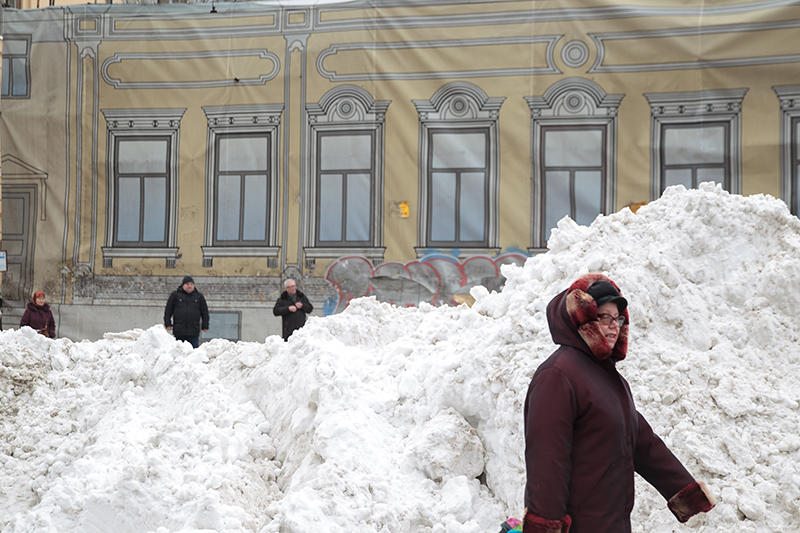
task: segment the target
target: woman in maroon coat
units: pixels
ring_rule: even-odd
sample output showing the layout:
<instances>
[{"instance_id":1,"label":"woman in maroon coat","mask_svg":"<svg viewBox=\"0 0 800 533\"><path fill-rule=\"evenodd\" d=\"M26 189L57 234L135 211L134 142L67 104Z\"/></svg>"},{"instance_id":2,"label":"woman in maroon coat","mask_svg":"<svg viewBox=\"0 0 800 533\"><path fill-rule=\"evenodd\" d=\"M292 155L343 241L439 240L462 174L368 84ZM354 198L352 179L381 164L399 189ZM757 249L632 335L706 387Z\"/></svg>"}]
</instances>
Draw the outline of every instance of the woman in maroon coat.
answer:
<instances>
[{"instance_id":1,"label":"woman in maroon coat","mask_svg":"<svg viewBox=\"0 0 800 533\"><path fill-rule=\"evenodd\" d=\"M20 326L28 326L36 330L41 334L50 338L55 338L55 323L54 318L49 306L45 301L45 296L43 292L38 291L33 294L33 301L29 303L21 319Z\"/></svg>"},{"instance_id":2,"label":"woman in maroon coat","mask_svg":"<svg viewBox=\"0 0 800 533\"><path fill-rule=\"evenodd\" d=\"M654 432L635 407L628 383L616 370L615 364L627 355L629 318L626 302L613 282L602 274L586 274L551 301L546 311L553 341L560 346L536 371L529 388L525 408L526 469L524 533L627 533L631 531L630 515L634 504L634 471L640 475L660 492L679 521L684 522L697 513L710 511L716 503L704 482L697 482Z\"/></svg>"}]
</instances>

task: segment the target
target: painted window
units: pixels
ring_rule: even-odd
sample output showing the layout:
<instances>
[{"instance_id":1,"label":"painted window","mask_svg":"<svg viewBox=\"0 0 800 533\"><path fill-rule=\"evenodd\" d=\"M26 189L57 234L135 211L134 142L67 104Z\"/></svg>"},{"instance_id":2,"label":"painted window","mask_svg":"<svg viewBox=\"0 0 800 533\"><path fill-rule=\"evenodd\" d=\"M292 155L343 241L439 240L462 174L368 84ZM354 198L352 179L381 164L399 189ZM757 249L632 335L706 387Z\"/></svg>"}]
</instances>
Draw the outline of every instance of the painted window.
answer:
<instances>
[{"instance_id":1,"label":"painted window","mask_svg":"<svg viewBox=\"0 0 800 533\"><path fill-rule=\"evenodd\" d=\"M255 105L232 105L203 107L208 126L207 141L205 234L202 248L204 268L213 267L214 257L265 257L270 268L276 268L280 249L277 242L279 182L278 159L281 117L283 112L283 104L259 104Z\"/></svg>"},{"instance_id":2,"label":"painted window","mask_svg":"<svg viewBox=\"0 0 800 533\"><path fill-rule=\"evenodd\" d=\"M429 131L428 196L429 200L428 215L428 244L432 246L458 247L463 246L488 246L487 235L489 156L489 132L485 129L447 130L447 129Z\"/></svg>"},{"instance_id":3,"label":"painted window","mask_svg":"<svg viewBox=\"0 0 800 533\"><path fill-rule=\"evenodd\" d=\"M792 211L796 216L800 211L800 123L800 117L794 117L791 122L792 126L791 129L792 133L791 144L791 179L794 193L791 200L792 204L791 207Z\"/></svg>"},{"instance_id":4,"label":"painted window","mask_svg":"<svg viewBox=\"0 0 800 533\"><path fill-rule=\"evenodd\" d=\"M242 313L239 311L215 311L209 310L209 329L205 332L201 332L200 337L202 343L213 339L225 339L234 342L241 340L241 331Z\"/></svg>"},{"instance_id":5,"label":"painted window","mask_svg":"<svg viewBox=\"0 0 800 533\"><path fill-rule=\"evenodd\" d=\"M414 100L420 122L420 168L418 246L414 249L419 258L434 250L464 258L489 252L498 252L499 176L498 155L498 134L499 110L506 98L489 96L480 88L467 82L452 82L438 89L429 100Z\"/></svg>"},{"instance_id":6,"label":"painted window","mask_svg":"<svg viewBox=\"0 0 800 533\"><path fill-rule=\"evenodd\" d=\"M317 258L339 257L346 254L363 255L379 265L383 260L385 249L383 242L384 162L384 128L386 114L390 101L375 101L369 93L359 86L343 85L329 91L316 103L307 103L308 131L307 151L309 163L303 184L304 197L309 200L303 204L304 232L302 252L307 268L313 268Z\"/></svg>"},{"instance_id":7,"label":"painted window","mask_svg":"<svg viewBox=\"0 0 800 533\"><path fill-rule=\"evenodd\" d=\"M662 155L661 159L662 191L670 186L680 184L688 188L696 188L701 182L713 182L721 184L724 188L729 189L730 164L729 145L729 124L724 123L697 124L662 124Z\"/></svg>"},{"instance_id":8,"label":"painted window","mask_svg":"<svg viewBox=\"0 0 800 533\"><path fill-rule=\"evenodd\" d=\"M792 213L796 215L800 215L800 114L786 118L787 124L787 138L782 146L783 157L785 162L782 166L784 167L782 181L782 197L789 206Z\"/></svg>"},{"instance_id":9,"label":"painted window","mask_svg":"<svg viewBox=\"0 0 800 533\"><path fill-rule=\"evenodd\" d=\"M128 137L116 139L114 175L116 196L115 242L115 246L167 246L167 232L170 176L169 171L170 137L152 137Z\"/></svg>"},{"instance_id":10,"label":"painted window","mask_svg":"<svg viewBox=\"0 0 800 533\"><path fill-rule=\"evenodd\" d=\"M30 64L29 60L30 48L30 37L22 38L7 35L3 41L2 60L2 89L1 94L3 98L30 98Z\"/></svg>"},{"instance_id":11,"label":"painted window","mask_svg":"<svg viewBox=\"0 0 800 533\"><path fill-rule=\"evenodd\" d=\"M605 154L606 150L606 129L601 126L570 127L560 126L542 127L541 174L543 178L543 200L542 204L543 230L542 241L546 240L561 218L568 216L580 225L590 225L597 215L604 212L604 197L606 174Z\"/></svg>"},{"instance_id":12,"label":"painted window","mask_svg":"<svg viewBox=\"0 0 800 533\"><path fill-rule=\"evenodd\" d=\"M270 136L266 133L255 133L251 134L221 134L216 137L215 180L215 211L214 246L265 244L268 239L268 226L270 219L271 192L270 157Z\"/></svg>"},{"instance_id":13,"label":"painted window","mask_svg":"<svg viewBox=\"0 0 800 533\"><path fill-rule=\"evenodd\" d=\"M582 225L590 225L598 215L613 212L616 207L616 143L617 111L625 94L608 94L598 85L592 81L580 78L568 78L555 83L540 96L525 97L531 110L532 128L532 143L531 147L532 177L531 252L545 249L548 241L559 220L566 216Z\"/></svg>"},{"instance_id":14,"label":"painted window","mask_svg":"<svg viewBox=\"0 0 800 533\"><path fill-rule=\"evenodd\" d=\"M373 241L373 202L375 183L375 138L374 131L355 131L337 132L322 132L317 136L318 170L316 192L317 215L316 242L318 246L351 246L358 245L369 246Z\"/></svg>"},{"instance_id":15,"label":"painted window","mask_svg":"<svg viewBox=\"0 0 800 533\"><path fill-rule=\"evenodd\" d=\"M178 146L180 125L185 109L155 109L101 109L107 123L107 216L105 245L102 249L104 268L112 268L114 258L165 258L167 268L175 268L178 254L177 239Z\"/></svg>"},{"instance_id":16,"label":"painted window","mask_svg":"<svg viewBox=\"0 0 800 533\"><path fill-rule=\"evenodd\" d=\"M714 182L733 193L741 193L741 158L740 147L741 105L747 89L732 89L700 92L644 94L651 106L652 125L651 156L651 199L657 199L667 187L680 184L688 188L696 188L701 182Z\"/></svg>"},{"instance_id":17,"label":"painted window","mask_svg":"<svg viewBox=\"0 0 800 533\"><path fill-rule=\"evenodd\" d=\"M792 213L800 216L800 104L800 85L772 87L778 96L781 111L780 132L781 182L780 186L782 199L787 203Z\"/></svg>"}]
</instances>

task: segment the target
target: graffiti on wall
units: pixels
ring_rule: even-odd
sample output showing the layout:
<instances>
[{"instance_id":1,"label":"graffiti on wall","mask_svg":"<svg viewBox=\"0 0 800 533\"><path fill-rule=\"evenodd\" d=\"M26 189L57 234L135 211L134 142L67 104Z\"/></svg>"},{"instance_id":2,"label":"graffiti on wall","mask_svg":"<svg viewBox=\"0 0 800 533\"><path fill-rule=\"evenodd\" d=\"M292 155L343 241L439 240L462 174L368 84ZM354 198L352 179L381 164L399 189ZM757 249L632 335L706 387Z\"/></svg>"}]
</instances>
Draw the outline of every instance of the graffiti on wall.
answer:
<instances>
[{"instance_id":1,"label":"graffiti on wall","mask_svg":"<svg viewBox=\"0 0 800 533\"><path fill-rule=\"evenodd\" d=\"M473 286L482 285L490 291L502 289L505 279L500 270L503 264L523 265L529 255L519 250L494 256L474 256L460 262L453 256L435 253L430 253L420 259L405 263L397 262L385 262L376 267L366 257L354 255L340 257L329 266L325 278L337 291L337 297L329 299L324 307L326 316L344 311L351 299L366 296L374 296L379 301L391 303L398 306L409 307L425 302L435 305L456 305L470 301L469 291Z\"/></svg>"}]
</instances>

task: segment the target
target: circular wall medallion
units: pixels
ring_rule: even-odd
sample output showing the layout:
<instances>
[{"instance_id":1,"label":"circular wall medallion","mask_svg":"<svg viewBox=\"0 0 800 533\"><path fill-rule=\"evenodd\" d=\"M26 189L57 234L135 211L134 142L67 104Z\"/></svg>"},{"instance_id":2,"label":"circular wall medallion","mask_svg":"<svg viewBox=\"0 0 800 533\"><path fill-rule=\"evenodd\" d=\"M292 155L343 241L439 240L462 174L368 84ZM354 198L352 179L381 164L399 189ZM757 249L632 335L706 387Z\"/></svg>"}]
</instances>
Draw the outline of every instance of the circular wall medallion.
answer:
<instances>
[{"instance_id":1,"label":"circular wall medallion","mask_svg":"<svg viewBox=\"0 0 800 533\"><path fill-rule=\"evenodd\" d=\"M452 112L455 116L464 116L469 110L469 103L464 98L459 96L455 98L451 101L450 108Z\"/></svg>"},{"instance_id":2,"label":"circular wall medallion","mask_svg":"<svg viewBox=\"0 0 800 533\"><path fill-rule=\"evenodd\" d=\"M586 104L584 95L578 92L571 92L565 96L564 102L566 110L572 113L576 113L582 110Z\"/></svg>"},{"instance_id":3,"label":"circular wall medallion","mask_svg":"<svg viewBox=\"0 0 800 533\"><path fill-rule=\"evenodd\" d=\"M581 41L572 41L566 44L562 50L561 56L563 61L567 66L575 68L585 64L589 57L589 49L587 45Z\"/></svg>"},{"instance_id":4,"label":"circular wall medallion","mask_svg":"<svg viewBox=\"0 0 800 533\"><path fill-rule=\"evenodd\" d=\"M350 118L356 113L356 108L355 103L348 99L344 99L338 104L337 109L338 113L341 117L345 119Z\"/></svg>"}]
</instances>

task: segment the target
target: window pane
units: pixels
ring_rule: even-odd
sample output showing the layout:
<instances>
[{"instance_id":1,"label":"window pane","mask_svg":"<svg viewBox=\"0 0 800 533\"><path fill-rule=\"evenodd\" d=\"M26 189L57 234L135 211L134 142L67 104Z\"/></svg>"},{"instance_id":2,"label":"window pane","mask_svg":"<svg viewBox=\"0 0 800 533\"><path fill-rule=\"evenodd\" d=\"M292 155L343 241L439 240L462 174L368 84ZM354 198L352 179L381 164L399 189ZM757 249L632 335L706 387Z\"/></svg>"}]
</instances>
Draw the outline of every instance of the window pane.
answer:
<instances>
[{"instance_id":1,"label":"window pane","mask_svg":"<svg viewBox=\"0 0 800 533\"><path fill-rule=\"evenodd\" d=\"M570 174L566 171L550 171L545 174L545 218L544 235L545 239L549 239L551 230L557 227L557 222L563 217L571 214L570 187Z\"/></svg>"},{"instance_id":2,"label":"window pane","mask_svg":"<svg viewBox=\"0 0 800 533\"><path fill-rule=\"evenodd\" d=\"M219 139L218 165L220 172L257 171L267 171L267 136L254 137L224 136Z\"/></svg>"},{"instance_id":3,"label":"window pane","mask_svg":"<svg viewBox=\"0 0 800 533\"><path fill-rule=\"evenodd\" d=\"M118 164L119 172L124 174L137 173L148 173L165 174L167 170L167 153L168 141L165 139L153 139L149 140L120 140L119 145L119 155Z\"/></svg>"},{"instance_id":4,"label":"window pane","mask_svg":"<svg viewBox=\"0 0 800 533\"><path fill-rule=\"evenodd\" d=\"M240 329L241 317L239 312L221 312L209 311L210 325L209 330L200 334L204 341L217 338L226 339L234 342L240 340Z\"/></svg>"},{"instance_id":5,"label":"window pane","mask_svg":"<svg viewBox=\"0 0 800 533\"><path fill-rule=\"evenodd\" d=\"M598 167L602 165L603 138L603 131L596 129L586 130L545 130L545 146L544 163L546 167Z\"/></svg>"},{"instance_id":6,"label":"window pane","mask_svg":"<svg viewBox=\"0 0 800 533\"><path fill-rule=\"evenodd\" d=\"M245 180L243 235L243 240L250 241L262 241L266 240L266 234L268 195L267 179L266 175L246 175Z\"/></svg>"},{"instance_id":7,"label":"window pane","mask_svg":"<svg viewBox=\"0 0 800 533\"><path fill-rule=\"evenodd\" d=\"M345 169L356 170L371 170L372 152L372 136L367 134L359 135L326 135L321 137L321 146L320 165L322 170L341 170Z\"/></svg>"},{"instance_id":8,"label":"window pane","mask_svg":"<svg viewBox=\"0 0 800 533\"><path fill-rule=\"evenodd\" d=\"M217 202L217 240L222 241L239 241L239 232L241 201L241 177L237 175L226 176L221 174L218 181Z\"/></svg>"},{"instance_id":9,"label":"window pane","mask_svg":"<svg viewBox=\"0 0 800 533\"><path fill-rule=\"evenodd\" d=\"M461 180L459 214L459 241L485 241L485 173L472 173L462 173Z\"/></svg>"},{"instance_id":10,"label":"window pane","mask_svg":"<svg viewBox=\"0 0 800 533\"><path fill-rule=\"evenodd\" d=\"M679 128L673 127L665 128L664 137L664 160L666 165L677 164L724 163L725 147L725 127L721 125L708 126L686 127Z\"/></svg>"},{"instance_id":11,"label":"window pane","mask_svg":"<svg viewBox=\"0 0 800 533\"><path fill-rule=\"evenodd\" d=\"M140 211L141 206L140 189L140 178L120 178L118 182L118 212L117 240L121 242L139 242Z\"/></svg>"},{"instance_id":12,"label":"window pane","mask_svg":"<svg viewBox=\"0 0 800 533\"><path fill-rule=\"evenodd\" d=\"M431 177L431 230L431 240L451 242L455 241L456 186L456 173L450 173L434 172Z\"/></svg>"},{"instance_id":13,"label":"window pane","mask_svg":"<svg viewBox=\"0 0 800 533\"><path fill-rule=\"evenodd\" d=\"M667 169L664 174L664 183L663 185L665 189L670 186L677 185L682 185L688 189L692 189L692 173L691 169Z\"/></svg>"},{"instance_id":14,"label":"window pane","mask_svg":"<svg viewBox=\"0 0 800 533\"><path fill-rule=\"evenodd\" d=\"M800 161L800 120L796 120L794 125L795 125L794 137L795 151L795 161Z\"/></svg>"},{"instance_id":15,"label":"window pane","mask_svg":"<svg viewBox=\"0 0 800 533\"><path fill-rule=\"evenodd\" d=\"M432 162L433 168L440 169L465 168L486 168L486 133L434 133L432 137Z\"/></svg>"},{"instance_id":16,"label":"window pane","mask_svg":"<svg viewBox=\"0 0 800 533\"><path fill-rule=\"evenodd\" d=\"M698 185L703 182L713 182L724 185L724 168L697 168L697 183Z\"/></svg>"},{"instance_id":17,"label":"window pane","mask_svg":"<svg viewBox=\"0 0 800 533\"><path fill-rule=\"evenodd\" d=\"M370 174L352 174L347 176L346 231L346 241L368 241L370 238L370 213L371 201L370 203L371 189L370 185L371 179Z\"/></svg>"},{"instance_id":18,"label":"window pane","mask_svg":"<svg viewBox=\"0 0 800 533\"><path fill-rule=\"evenodd\" d=\"M10 63L9 59L4 57L2 60L2 91L0 94L4 95L4 96L9 94L9 76L10 70L9 63Z\"/></svg>"},{"instance_id":19,"label":"window pane","mask_svg":"<svg viewBox=\"0 0 800 533\"><path fill-rule=\"evenodd\" d=\"M24 213L26 208L26 203L24 198L7 196L2 199L4 212L2 220L3 224L3 235L6 239L11 236L20 236L25 232L26 224ZM5 248L7 243L3 242Z\"/></svg>"},{"instance_id":20,"label":"window pane","mask_svg":"<svg viewBox=\"0 0 800 533\"><path fill-rule=\"evenodd\" d=\"M800 188L796 185L795 186L794 190L795 192L795 202L796 202L795 206L796 206L800 205ZM795 174L794 178L795 180L795 185L797 182L798 178L800 178L800 165L795 166ZM797 212L794 213L797 214Z\"/></svg>"},{"instance_id":21,"label":"window pane","mask_svg":"<svg viewBox=\"0 0 800 533\"><path fill-rule=\"evenodd\" d=\"M27 40L13 39L9 39L3 41L3 55L27 55Z\"/></svg>"},{"instance_id":22,"label":"window pane","mask_svg":"<svg viewBox=\"0 0 800 533\"><path fill-rule=\"evenodd\" d=\"M165 235L167 199L167 180L163 177L149 177L144 179L144 208L143 219L144 223L143 232L143 242L162 242L166 240Z\"/></svg>"},{"instance_id":23,"label":"window pane","mask_svg":"<svg viewBox=\"0 0 800 533\"><path fill-rule=\"evenodd\" d=\"M589 226L602 211L602 206L601 202L602 194L602 174L598 171L575 171L575 221L579 224Z\"/></svg>"},{"instance_id":24,"label":"window pane","mask_svg":"<svg viewBox=\"0 0 800 533\"><path fill-rule=\"evenodd\" d=\"M319 235L320 241L342 241L343 184L343 177L340 173L333 175L322 175L320 178L320 190L319 194L320 206Z\"/></svg>"},{"instance_id":25,"label":"window pane","mask_svg":"<svg viewBox=\"0 0 800 533\"><path fill-rule=\"evenodd\" d=\"M23 96L27 94L27 74L26 70L27 58L12 58L12 95L17 96Z\"/></svg>"}]
</instances>

